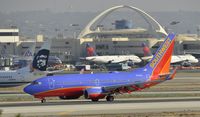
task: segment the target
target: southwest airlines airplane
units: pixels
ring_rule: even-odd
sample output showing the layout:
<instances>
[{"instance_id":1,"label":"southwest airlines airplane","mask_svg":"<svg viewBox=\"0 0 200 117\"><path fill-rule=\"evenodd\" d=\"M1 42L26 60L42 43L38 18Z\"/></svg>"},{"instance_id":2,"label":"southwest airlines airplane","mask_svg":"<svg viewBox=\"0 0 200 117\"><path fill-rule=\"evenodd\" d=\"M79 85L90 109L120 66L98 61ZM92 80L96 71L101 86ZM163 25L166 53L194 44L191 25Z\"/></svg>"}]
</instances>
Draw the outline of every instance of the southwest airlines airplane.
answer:
<instances>
[{"instance_id":1,"label":"southwest airlines airplane","mask_svg":"<svg viewBox=\"0 0 200 117\"><path fill-rule=\"evenodd\" d=\"M51 44L51 39L47 41L46 41L36 55L33 60L31 64L25 67L21 68L17 70L1 71L0 72L0 87L12 87L19 86L24 84L29 83L38 78L46 75L44 71L46 71L48 58L49 57L49 53ZM42 71L44 72L41 72Z\"/></svg>"},{"instance_id":2,"label":"southwest airlines airplane","mask_svg":"<svg viewBox=\"0 0 200 117\"><path fill-rule=\"evenodd\" d=\"M170 62L174 47L175 35L173 34L169 34L152 59L146 66L134 70L129 72L119 72L107 73L85 74L69 74L57 76L47 76L36 80L24 88L25 92L37 98L41 99L41 103L45 102L45 97L53 97L55 96L61 99L76 99L83 95L86 99L90 99L93 101L97 101L106 97L106 101L114 101L114 94L129 93L136 91L141 90L145 88L153 86L160 83L174 78L176 69L170 74Z\"/></svg>"}]
</instances>

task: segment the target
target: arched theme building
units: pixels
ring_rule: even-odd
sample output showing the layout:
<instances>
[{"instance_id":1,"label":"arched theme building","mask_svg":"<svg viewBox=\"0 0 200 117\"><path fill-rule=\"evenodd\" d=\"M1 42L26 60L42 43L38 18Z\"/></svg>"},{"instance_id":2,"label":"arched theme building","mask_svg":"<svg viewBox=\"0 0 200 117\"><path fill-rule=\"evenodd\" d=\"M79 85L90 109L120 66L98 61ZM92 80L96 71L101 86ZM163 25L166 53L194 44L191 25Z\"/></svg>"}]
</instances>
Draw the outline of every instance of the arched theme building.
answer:
<instances>
[{"instance_id":1,"label":"arched theme building","mask_svg":"<svg viewBox=\"0 0 200 117\"><path fill-rule=\"evenodd\" d=\"M141 56L143 55L142 51L142 47L141 45L145 42L148 46L152 47L154 45L161 39L167 35L166 31L163 28L155 19L145 12L135 7L123 5L119 5L121 6L116 6L108 9L104 11L101 13L88 23L88 25L83 29L78 38L80 39L80 43L82 48L82 50L84 50L86 43L90 43L96 48L97 54L102 55L111 55L115 54L119 55L126 54L135 54ZM102 24L98 24L99 20L102 20L109 16L107 15L111 15L113 14L110 14L119 9L127 9L132 11L138 14L146 23L148 28L147 29L143 28L132 28L132 27L129 21L125 19L116 19L115 24L114 22L115 27L114 29L104 30L102 29L103 25ZM84 56L85 54L83 51L81 56Z\"/></svg>"}]
</instances>

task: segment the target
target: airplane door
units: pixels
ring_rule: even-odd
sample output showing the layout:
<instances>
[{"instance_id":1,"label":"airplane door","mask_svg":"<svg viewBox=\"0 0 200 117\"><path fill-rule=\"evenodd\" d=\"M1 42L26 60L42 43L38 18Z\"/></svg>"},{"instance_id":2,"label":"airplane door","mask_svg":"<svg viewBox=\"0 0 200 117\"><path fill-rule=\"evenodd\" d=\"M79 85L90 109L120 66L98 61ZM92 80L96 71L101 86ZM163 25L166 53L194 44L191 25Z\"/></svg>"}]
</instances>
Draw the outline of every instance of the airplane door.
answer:
<instances>
[{"instance_id":1,"label":"airplane door","mask_svg":"<svg viewBox=\"0 0 200 117\"><path fill-rule=\"evenodd\" d=\"M99 79L95 79L95 82L96 86L99 86Z\"/></svg>"},{"instance_id":2,"label":"airplane door","mask_svg":"<svg viewBox=\"0 0 200 117\"><path fill-rule=\"evenodd\" d=\"M55 80L52 79L54 78L48 78L49 88L50 89L54 89L55 87Z\"/></svg>"},{"instance_id":3,"label":"airplane door","mask_svg":"<svg viewBox=\"0 0 200 117\"><path fill-rule=\"evenodd\" d=\"M25 80L24 74L25 75L26 74L18 73L17 74L17 75L22 82L26 81Z\"/></svg>"}]
</instances>

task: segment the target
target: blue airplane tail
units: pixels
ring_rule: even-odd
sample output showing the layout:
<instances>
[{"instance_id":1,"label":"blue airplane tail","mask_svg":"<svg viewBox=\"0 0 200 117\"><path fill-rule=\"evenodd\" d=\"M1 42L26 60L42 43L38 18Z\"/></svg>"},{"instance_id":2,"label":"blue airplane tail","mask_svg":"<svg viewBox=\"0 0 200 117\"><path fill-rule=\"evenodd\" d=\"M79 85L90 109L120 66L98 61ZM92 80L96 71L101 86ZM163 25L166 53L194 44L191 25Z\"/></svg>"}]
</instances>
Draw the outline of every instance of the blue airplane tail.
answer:
<instances>
[{"instance_id":1,"label":"blue airplane tail","mask_svg":"<svg viewBox=\"0 0 200 117\"><path fill-rule=\"evenodd\" d=\"M146 68L151 71L151 76L153 76L165 74L169 74L170 67L171 57L173 53L175 39L175 35L173 34L169 34L165 40L161 45L151 60L145 67Z\"/></svg>"}]
</instances>

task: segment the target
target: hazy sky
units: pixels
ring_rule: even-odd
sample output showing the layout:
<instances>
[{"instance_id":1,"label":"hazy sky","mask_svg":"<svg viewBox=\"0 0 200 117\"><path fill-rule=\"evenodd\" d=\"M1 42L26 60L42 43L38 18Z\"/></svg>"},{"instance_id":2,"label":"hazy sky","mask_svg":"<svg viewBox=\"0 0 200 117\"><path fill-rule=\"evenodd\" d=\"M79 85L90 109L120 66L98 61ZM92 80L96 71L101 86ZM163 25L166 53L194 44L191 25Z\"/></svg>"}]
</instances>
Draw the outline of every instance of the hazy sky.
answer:
<instances>
[{"instance_id":1,"label":"hazy sky","mask_svg":"<svg viewBox=\"0 0 200 117\"><path fill-rule=\"evenodd\" d=\"M0 12L5 12L24 11L28 11L43 10L47 9L54 12L76 11L82 11L84 12L89 11L93 12L100 11L104 10L112 6L124 4L127 5L131 5L137 7L146 11L181 11L179 10L186 11L200 11L200 0L0 0Z\"/></svg>"}]
</instances>

